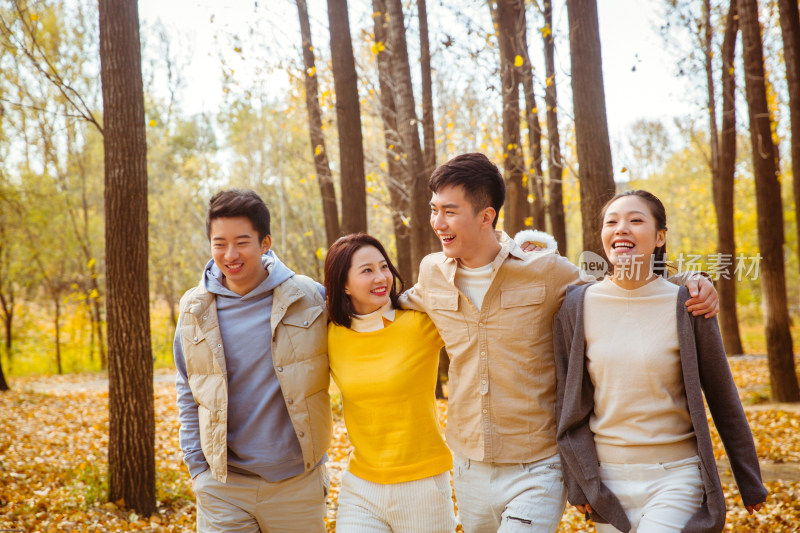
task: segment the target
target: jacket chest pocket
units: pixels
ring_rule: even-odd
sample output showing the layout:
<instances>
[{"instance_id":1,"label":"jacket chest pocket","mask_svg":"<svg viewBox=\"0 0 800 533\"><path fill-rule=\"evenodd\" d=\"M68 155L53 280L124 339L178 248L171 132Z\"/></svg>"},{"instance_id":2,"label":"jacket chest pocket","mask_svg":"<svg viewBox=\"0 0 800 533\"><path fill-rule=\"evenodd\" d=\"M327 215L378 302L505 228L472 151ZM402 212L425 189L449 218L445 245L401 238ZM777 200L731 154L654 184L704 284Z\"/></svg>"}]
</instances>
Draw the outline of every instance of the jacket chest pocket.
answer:
<instances>
[{"instance_id":1,"label":"jacket chest pocket","mask_svg":"<svg viewBox=\"0 0 800 533\"><path fill-rule=\"evenodd\" d=\"M200 328L192 323L180 325L180 331L182 339L182 344L187 373L190 375L197 374L207 375L217 373L221 375L222 371L215 359L207 341L206 336Z\"/></svg>"},{"instance_id":2,"label":"jacket chest pocket","mask_svg":"<svg viewBox=\"0 0 800 533\"><path fill-rule=\"evenodd\" d=\"M284 329L292 348L294 360L305 360L327 352L327 328L326 320L327 314L323 308L318 305L295 311L291 311L281 319L279 328ZM281 333L277 332L276 341L280 343ZM284 348L278 344L279 349Z\"/></svg>"},{"instance_id":3,"label":"jacket chest pocket","mask_svg":"<svg viewBox=\"0 0 800 533\"><path fill-rule=\"evenodd\" d=\"M430 315L436 325L449 353L458 352L460 347L469 343L470 337L467 322L459 308L459 293L455 291L429 291L429 299L431 311Z\"/></svg>"},{"instance_id":4,"label":"jacket chest pocket","mask_svg":"<svg viewBox=\"0 0 800 533\"><path fill-rule=\"evenodd\" d=\"M508 339L517 343L530 343L542 333L544 327L550 327L549 323L543 324L545 317L543 312L546 291L544 283L501 289L500 318L503 324Z\"/></svg>"}]
</instances>

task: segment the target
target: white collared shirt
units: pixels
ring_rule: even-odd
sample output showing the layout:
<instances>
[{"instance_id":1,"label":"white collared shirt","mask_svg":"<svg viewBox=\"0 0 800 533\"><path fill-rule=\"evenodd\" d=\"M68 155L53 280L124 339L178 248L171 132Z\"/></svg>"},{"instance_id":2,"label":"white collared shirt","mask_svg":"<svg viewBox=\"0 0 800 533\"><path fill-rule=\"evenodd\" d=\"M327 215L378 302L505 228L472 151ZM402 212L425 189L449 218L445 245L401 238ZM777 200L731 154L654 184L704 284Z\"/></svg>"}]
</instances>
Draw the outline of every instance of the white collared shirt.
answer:
<instances>
[{"instance_id":1,"label":"white collared shirt","mask_svg":"<svg viewBox=\"0 0 800 533\"><path fill-rule=\"evenodd\" d=\"M395 320L395 310L390 299L384 306L373 312L365 315L354 315L351 320L351 329L360 333L376 331L384 328L386 324L385 321L392 322Z\"/></svg>"}]
</instances>

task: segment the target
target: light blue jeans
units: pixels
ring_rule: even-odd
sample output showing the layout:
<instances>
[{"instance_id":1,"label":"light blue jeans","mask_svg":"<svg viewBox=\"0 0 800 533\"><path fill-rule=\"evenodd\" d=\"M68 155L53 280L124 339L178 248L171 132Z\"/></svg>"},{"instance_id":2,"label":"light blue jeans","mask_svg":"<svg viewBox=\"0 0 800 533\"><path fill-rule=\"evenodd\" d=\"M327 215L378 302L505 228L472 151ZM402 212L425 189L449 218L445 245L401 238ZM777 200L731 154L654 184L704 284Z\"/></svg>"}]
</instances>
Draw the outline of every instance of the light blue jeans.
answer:
<instances>
[{"instance_id":1,"label":"light blue jeans","mask_svg":"<svg viewBox=\"0 0 800 533\"><path fill-rule=\"evenodd\" d=\"M552 533L557 530L566 505L566 493L559 455L531 463L489 463L473 460L454 454L454 484L460 519L466 533L506 533L525 532Z\"/></svg>"}]
</instances>

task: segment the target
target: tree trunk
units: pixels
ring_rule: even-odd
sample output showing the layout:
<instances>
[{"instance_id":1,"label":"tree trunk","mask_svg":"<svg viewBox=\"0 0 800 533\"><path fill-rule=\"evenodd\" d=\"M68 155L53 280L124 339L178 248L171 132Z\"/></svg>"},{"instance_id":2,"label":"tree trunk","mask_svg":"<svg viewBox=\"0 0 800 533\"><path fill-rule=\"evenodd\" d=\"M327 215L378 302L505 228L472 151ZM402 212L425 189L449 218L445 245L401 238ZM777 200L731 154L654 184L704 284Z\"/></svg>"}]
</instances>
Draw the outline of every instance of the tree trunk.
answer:
<instances>
[{"instance_id":1,"label":"tree trunk","mask_svg":"<svg viewBox=\"0 0 800 533\"><path fill-rule=\"evenodd\" d=\"M155 486L153 373L150 334L148 278L148 220L145 122L137 2L133 0L99 0L100 51L104 125L105 219L109 379L109 500L124 499L126 506L145 516L155 512Z\"/></svg>"},{"instance_id":2,"label":"tree trunk","mask_svg":"<svg viewBox=\"0 0 800 533\"><path fill-rule=\"evenodd\" d=\"M436 167L436 152L435 129L434 110L432 92L432 75L426 0L417 0L420 37L420 59L422 91L423 156L426 180L429 179ZM439 237L432 231L426 231L429 237L429 252L437 251L440 247Z\"/></svg>"},{"instance_id":3,"label":"tree trunk","mask_svg":"<svg viewBox=\"0 0 800 533\"><path fill-rule=\"evenodd\" d=\"M12 328L14 312L14 297L13 292L8 299L0 292L0 303L3 309L4 341L5 352L7 361L11 362L11 352L12 348L13 332ZM3 370L2 361L2 357L0 357L0 392L9 390Z\"/></svg>"},{"instance_id":4,"label":"tree trunk","mask_svg":"<svg viewBox=\"0 0 800 533\"><path fill-rule=\"evenodd\" d=\"M796 376L787 302L783 256L784 235L782 206L777 148L772 141L771 120L767 103L762 45L757 0L738 0L739 22L742 34L746 96L748 106L755 178L759 245L761 257L761 280L768 359L773 400L781 402L800 401L800 393Z\"/></svg>"},{"instance_id":5,"label":"tree trunk","mask_svg":"<svg viewBox=\"0 0 800 533\"><path fill-rule=\"evenodd\" d=\"M800 16L797 0L778 0L779 14L783 44L787 83L789 92L789 104L791 128L791 152L793 183L793 189L797 222L796 227L799 243L800 241ZM797 252L800 254L800 245Z\"/></svg>"},{"instance_id":6,"label":"tree trunk","mask_svg":"<svg viewBox=\"0 0 800 533\"><path fill-rule=\"evenodd\" d=\"M0 359L0 392L4 392L10 390L10 388L7 382L4 374L2 365L2 361Z\"/></svg>"},{"instance_id":7,"label":"tree trunk","mask_svg":"<svg viewBox=\"0 0 800 533\"><path fill-rule=\"evenodd\" d=\"M517 28L522 6L518 0L497 0L489 4L497 30L500 54L500 71L503 111L502 115L503 127L504 172L507 189L503 220L503 230L512 236L523 228L527 210L527 187L523 187L524 159L521 145L519 99L519 91L520 75L515 64L518 49L517 42Z\"/></svg>"},{"instance_id":8,"label":"tree trunk","mask_svg":"<svg viewBox=\"0 0 800 533\"><path fill-rule=\"evenodd\" d=\"M101 369L105 370L108 366L105 338L103 329L102 312L100 301L100 288L97 279L97 274L94 265L91 269L92 286L95 291L97 291L98 297L92 299L92 318L94 334L98 344L100 359Z\"/></svg>"},{"instance_id":9,"label":"tree trunk","mask_svg":"<svg viewBox=\"0 0 800 533\"><path fill-rule=\"evenodd\" d=\"M328 14L330 29L330 40L336 104L341 174L342 206L341 233L346 234L367 231L366 190L362 130L356 72L350 31L347 0L328 0Z\"/></svg>"},{"instance_id":10,"label":"tree trunk","mask_svg":"<svg viewBox=\"0 0 800 533\"><path fill-rule=\"evenodd\" d=\"M61 312L60 297L60 291L53 289L51 295L53 299L54 309L54 343L56 360L57 372L58 375L63 375L63 370L61 353L60 334L60 316Z\"/></svg>"},{"instance_id":11,"label":"tree trunk","mask_svg":"<svg viewBox=\"0 0 800 533\"><path fill-rule=\"evenodd\" d=\"M557 96L554 61L554 43L552 17L552 0L544 0L544 9L545 29L542 33L544 42L546 85L545 97L547 120L549 158L548 162L549 176L548 188L549 196L548 209L552 233L558 244L559 252L564 256L567 251L567 240L562 190L563 170L558 126L557 103Z\"/></svg>"},{"instance_id":12,"label":"tree trunk","mask_svg":"<svg viewBox=\"0 0 800 533\"><path fill-rule=\"evenodd\" d=\"M736 280L734 276L733 261L736 253L734 233L734 183L736 156L735 78L733 72L736 38L738 31L738 19L736 13L736 0L731 0L722 47L722 112L721 133L718 153L717 172L712 176L715 207L717 216L718 250L720 255L719 276L715 282L719 297L720 307L719 324L726 352L730 355L737 355L743 353L739 330L736 299Z\"/></svg>"},{"instance_id":13,"label":"tree trunk","mask_svg":"<svg viewBox=\"0 0 800 533\"><path fill-rule=\"evenodd\" d=\"M388 178L388 186L392 210L392 217L397 255L397 268L406 283L413 284L409 225L403 221L407 220L409 207L409 186L407 174L399 160L401 142L397 128L396 111L392 89L390 58L386 49L391 47L388 41L386 6L384 0L373 0L373 13L375 45L378 50L377 59L382 121L383 125Z\"/></svg>"},{"instance_id":14,"label":"tree trunk","mask_svg":"<svg viewBox=\"0 0 800 533\"><path fill-rule=\"evenodd\" d=\"M546 211L542 166L541 127L538 114L538 106L535 98L533 68L531 64L528 50L526 12L524 3L520 3L519 16L516 26L517 46L523 62L520 72L526 108L525 115L528 128L528 144L531 161L528 177L533 196L533 201L531 205L532 227L543 231L547 230L545 217Z\"/></svg>"},{"instance_id":15,"label":"tree trunk","mask_svg":"<svg viewBox=\"0 0 800 533\"><path fill-rule=\"evenodd\" d=\"M296 0L299 15L302 43L302 49L305 72L304 76L306 96L306 103L312 154L321 194L327 246L331 246L340 235L340 229L335 190L329 165L322 125L322 115L318 97L318 86L312 40L306 0Z\"/></svg>"},{"instance_id":16,"label":"tree trunk","mask_svg":"<svg viewBox=\"0 0 800 533\"><path fill-rule=\"evenodd\" d=\"M412 85L405 32L404 18L401 0L387 0L386 4L389 17L388 24L391 59L392 80L394 84L394 98L397 114L398 131L402 142L402 152L401 159L405 161L411 179L410 196L412 267L412 276L415 277L421 260L428 253L430 240L429 209L430 192L420 142Z\"/></svg>"},{"instance_id":17,"label":"tree trunk","mask_svg":"<svg viewBox=\"0 0 800 533\"><path fill-rule=\"evenodd\" d=\"M601 227L601 207L615 194L615 188L606 113L603 79L598 17L596 0L567 0L570 43L571 67L576 140L578 161L583 237L583 249L603 256L603 249L600 237Z\"/></svg>"}]
</instances>

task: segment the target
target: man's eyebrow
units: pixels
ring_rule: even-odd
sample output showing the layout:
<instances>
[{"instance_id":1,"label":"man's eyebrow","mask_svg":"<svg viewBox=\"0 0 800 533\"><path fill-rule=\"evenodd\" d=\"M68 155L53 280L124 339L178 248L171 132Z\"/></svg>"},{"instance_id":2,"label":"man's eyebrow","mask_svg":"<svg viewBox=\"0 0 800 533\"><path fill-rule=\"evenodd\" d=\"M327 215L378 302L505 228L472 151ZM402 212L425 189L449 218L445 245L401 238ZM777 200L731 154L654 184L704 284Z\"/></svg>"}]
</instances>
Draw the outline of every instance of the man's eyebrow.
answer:
<instances>
[{"instance_id":1,"label":"man's eyebrow","mask_svg":"<svg viewBox=\"0 0 800 533\"><path fill-rule=\"evenodd\" d=\"M447 203L440 206L443 208L456 208L460 207L459 204L453 203ZM432 201L431 200L430 205L431 207L435 207L437 205Z\"/></svg>"},{"instance_id":2,"label":"man's eyebrow","mask_svg":"<svg viewBox=\"0 0 800 533\"><path fill-rule=\"evenodd\" d=\"M234 240L250 238L252 238L252 235L248 234L243 234L236 236L232 239ZM225 237L219 236L214 236L216 237L212 237L212 241L222 241L226 240Z\"/></svg>"}]
</instances>

